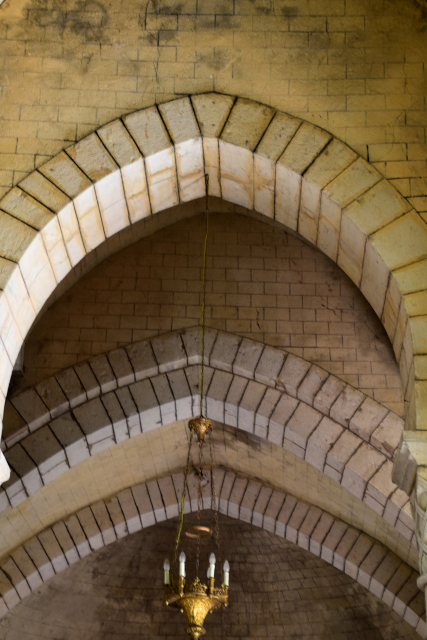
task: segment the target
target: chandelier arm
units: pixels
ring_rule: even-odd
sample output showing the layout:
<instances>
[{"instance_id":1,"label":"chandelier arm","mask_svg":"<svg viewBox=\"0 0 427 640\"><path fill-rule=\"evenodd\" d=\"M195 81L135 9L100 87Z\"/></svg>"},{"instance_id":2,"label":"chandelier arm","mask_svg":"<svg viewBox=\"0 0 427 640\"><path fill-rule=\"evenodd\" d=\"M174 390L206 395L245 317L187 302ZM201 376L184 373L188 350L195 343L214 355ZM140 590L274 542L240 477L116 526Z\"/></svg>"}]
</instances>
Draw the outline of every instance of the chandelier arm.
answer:
<instances>
[{"instance_id":1,"label":"chandelier arm","mask_svg":"<svg viewBox=\"0 0 427 640\"><path fill-rule=\"evenodd\" d=\"M201 356L200 379L199 383L200 389L200 415L203 416L203 397L204 375L204 349L205 325L206 277L207 248L207 244L209 227L209 175L205 173L206 191L206 228L204 241L202 275L202 298L201 321Z\"/></svg>"}]
</instances>

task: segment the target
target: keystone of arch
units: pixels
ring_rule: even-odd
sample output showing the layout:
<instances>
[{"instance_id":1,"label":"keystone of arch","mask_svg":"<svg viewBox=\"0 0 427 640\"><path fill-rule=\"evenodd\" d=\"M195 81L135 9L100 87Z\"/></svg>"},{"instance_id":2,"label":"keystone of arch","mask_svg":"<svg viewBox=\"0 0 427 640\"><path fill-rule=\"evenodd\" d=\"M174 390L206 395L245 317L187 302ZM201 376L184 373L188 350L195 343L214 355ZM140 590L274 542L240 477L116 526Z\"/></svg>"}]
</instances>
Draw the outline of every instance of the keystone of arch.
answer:
<instances>
[{"instance_id":1,"label":"keystone of arch","mask_svg":"<svg viewBox=\"0 0 427 640\"><path fill-rule=\"evenodd\" d=\"M416 587L419 574L375 540L324 511L264 484L221 468L215 471L220 513L267 530L312 553L341 570L382 600L424 637L426 631L424 594ZM179 473L157 479L125 489L116 495L88 506L47 528L14 550L0 561L0 617L5 615L40 586L74 563L107 545L145 528L178 516L184 478L183 474ZM198 506L198 491L196 477L189 475L183 512L197 511ZM202 509L211 509L210 487L203 487Z\"/></svg>"},{"instance_id":2,"label":"keystone of arch","mask_svg":"<svg viewBox=\"0 0 427 640\"><path fill-rule=\"evenodd\" d=\"M319 367L282 350L248 339L207 328L205 334L205 381L203 399L207 417L250 433L288 450L337 482L381 516L407 540L415 544L414 528L408 497L392 483L392 459L403 429L403 421L392 412ZM89 457L132 437L200 414L199 377L201 329L195 328L167 334L117 349L66 370L13 398L8 414L14 410L23 423L22 429L6 440L6 458L12 469L12 476L0 492L0 512L17 506L48 483Z\"/></svg>"},{"instance_id":3,"label":"keystone of arch","mask_svg":"<svg viewBox=\"0 0 427 640\"><path fill-rule=\"evenodd\" d=\"M103 127L57 155L26 178L0 201L0 340L0 409L2 413L13 364L29 329L49 296L81 259L108 241L107 251L113 252L133 240L138 221L180 203L190 202L205 195L205 172L210 176L210 193L258 212L303 236L338 264L358 286L381 319L392 342L406 394L408 429L421 428L427 416L426 322L427 224L372 166L324 130L266 106L245 99L217 94L203 94L176 100L136 112ZM6 478L8 471L3 457L0 478Z\"/></svg>"}]
</instances>

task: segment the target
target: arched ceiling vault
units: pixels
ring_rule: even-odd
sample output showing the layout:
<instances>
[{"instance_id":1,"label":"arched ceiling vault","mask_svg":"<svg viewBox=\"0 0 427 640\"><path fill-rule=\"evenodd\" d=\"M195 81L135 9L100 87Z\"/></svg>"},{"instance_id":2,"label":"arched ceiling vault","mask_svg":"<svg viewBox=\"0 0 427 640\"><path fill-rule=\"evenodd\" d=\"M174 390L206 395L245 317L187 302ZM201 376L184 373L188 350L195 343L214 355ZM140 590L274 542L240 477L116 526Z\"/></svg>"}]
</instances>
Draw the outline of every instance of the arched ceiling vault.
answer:
<instances>
[{"instance_id":1,"label":"arched ceiling vault","mask_svg":"<svg viewBox=\"0 0 427 640\"><path fill-rule=\"evenodd\" d=\"M173 206L205 196L205 172L209 175L210 194L254 210L294 231L332 258L355 282L380 317L393 344L406 394L408 427L422 427L425 411L425 292L422 286L427 268L427 226L423 220L374 168L325 131L261 104L215 93L188 97L137 112L101 128L46 163L5 196L0 203L1 296L0 301L0 385L3 408L12 368L29 328L56 287L85 256L104 253L103 245L112 253L131 241L135 223ZM3 463L2 477L7 478L7 466Z\"/></svg>"},{"instance_id":2,"label":"arched ceiling vault","mask_svg":"<svg viewBox=\"0 0 427 640\"><path fill-rule=\"evenodd\" d=\"M416 585L418 574L383 546L365 534L323 511L262 483L223 468L215 470L220 512L276 534L322 558L350 576L380 598L417 630L421 636L426 632L423 616L425 610L424 595ZM4 615L47 581L71 565L95 551L141 529L177 516L184 478L183 473L177 473L132 486L105 500L99 500L46 528L24 544L16 548L0 564L0 616ZM189 474L184 512L196 511L198 502L197 480L194 474ZM203 509L211 509L210 487L207 483L203 490Z\"/></svg>"}]
</instances>

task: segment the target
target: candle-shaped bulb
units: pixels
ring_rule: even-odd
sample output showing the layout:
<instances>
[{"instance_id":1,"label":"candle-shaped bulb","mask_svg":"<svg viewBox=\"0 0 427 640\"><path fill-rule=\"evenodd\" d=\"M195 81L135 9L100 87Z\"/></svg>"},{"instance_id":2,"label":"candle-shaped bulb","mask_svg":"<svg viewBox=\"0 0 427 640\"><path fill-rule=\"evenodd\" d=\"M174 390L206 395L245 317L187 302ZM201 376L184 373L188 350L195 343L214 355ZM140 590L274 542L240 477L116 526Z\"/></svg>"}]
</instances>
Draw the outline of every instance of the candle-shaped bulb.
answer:
<instances>
[{"instance_id":1,"label":"candle-shaped bulb","mask_svg":"<svg viewBox=\"0 0 427 640\"><path fill-rule=\"evenodd\" d=\"M185 566L186 556L184 552L182 551L179 556L179 576L181 576L185 577Z\"/></svg>"},{"instance_id":2,"label":"candle-shaped bulb","mask_svg":"<svg viewBox=\"0 0 427 640\"><path fill-rule=\"evenodd\" d=\"M214 578L215 566L216 559L214 553L211 553L209 557L209 573L208 577L210 578Z\"/></svg>"},{"instance_id":3,"label":"candle-shaped bulb","mask_svg":"<svg viewBox=\"0 0 427 640\"><path fill-rule=\"evenodd\" d=\"M229 576L230 566L228 561L226 559L223 566L223 585L228 587L229 585Z\"/></svg>"},{"instance_id":4,"label":"candle-shaped bulb","mask_svg":"<svg viewBox=\"0 0 427 640\"><path fill-rule=\"evenodd\" d=\"M207 572L207 578L211 577L210 576L210 568L208 565Z\"/></svg>"},{"instance_id":5,"label":"candle-shaped bulb","mask_svg":"<svg viewBox=\"0 0 427 640\"><path fill-rule=\"evenodd\" d=\"M163 567L164 569L164 583L165 585L169 585L170 583L170 563L168 559L165 559Z\"/></svg>"}]
</instances>

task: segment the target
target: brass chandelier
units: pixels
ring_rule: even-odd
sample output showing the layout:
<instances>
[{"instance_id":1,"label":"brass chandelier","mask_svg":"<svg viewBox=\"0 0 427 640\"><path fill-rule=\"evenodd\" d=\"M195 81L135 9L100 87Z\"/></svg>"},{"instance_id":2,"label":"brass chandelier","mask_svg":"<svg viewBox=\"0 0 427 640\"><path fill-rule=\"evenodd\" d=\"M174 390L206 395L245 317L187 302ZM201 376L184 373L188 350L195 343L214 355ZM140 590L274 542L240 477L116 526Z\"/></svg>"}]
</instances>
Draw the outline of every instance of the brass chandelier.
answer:
<instances>
[{"instance_id":1,"label":"brass chandelier","mask_svg":"<svg viewBox=\"0 0 427 640\"><path fill-rule=\"evenodd\" d=\"M219 505L215 489L214 470L214 456L212 434L213 423L203 415L204 350L206 279L206 260L209 214L208 197L209 179L206 175L206 229L203 253L201 335L201 359L199 384L200 390L200 416L189 421L190 432L186 466L184 473L184 484L180 504L180 514L172 564L166 559L164 563L164 598L166 605L173 607L185 613L188 625L185 632L194 640L198 640L206 632L203 626L207 614L228 605L229 572L230 568L228 561L223 562L222 581L220 588L215 588L215 575L216 557L213 551L209 557L209 564L207 572L207 584L203 584L199 579L200 539L214 537L216 543L219 563L221 563L218 511ZM174 580L174 570L178 555L181 535L184 523L184 505L191 450L194 433L197 437L198 457L197 469L198 485L197 524L186 528L185 535L196 543L195 577L191 580L186 580L186 556L183 550L179 555L179 572L177 585ZM201 524L202 498L202 482L206 479L203 471L205 437L209 438L211 505L214 514L212 527Z\"/></svg>"}]
</instances>

